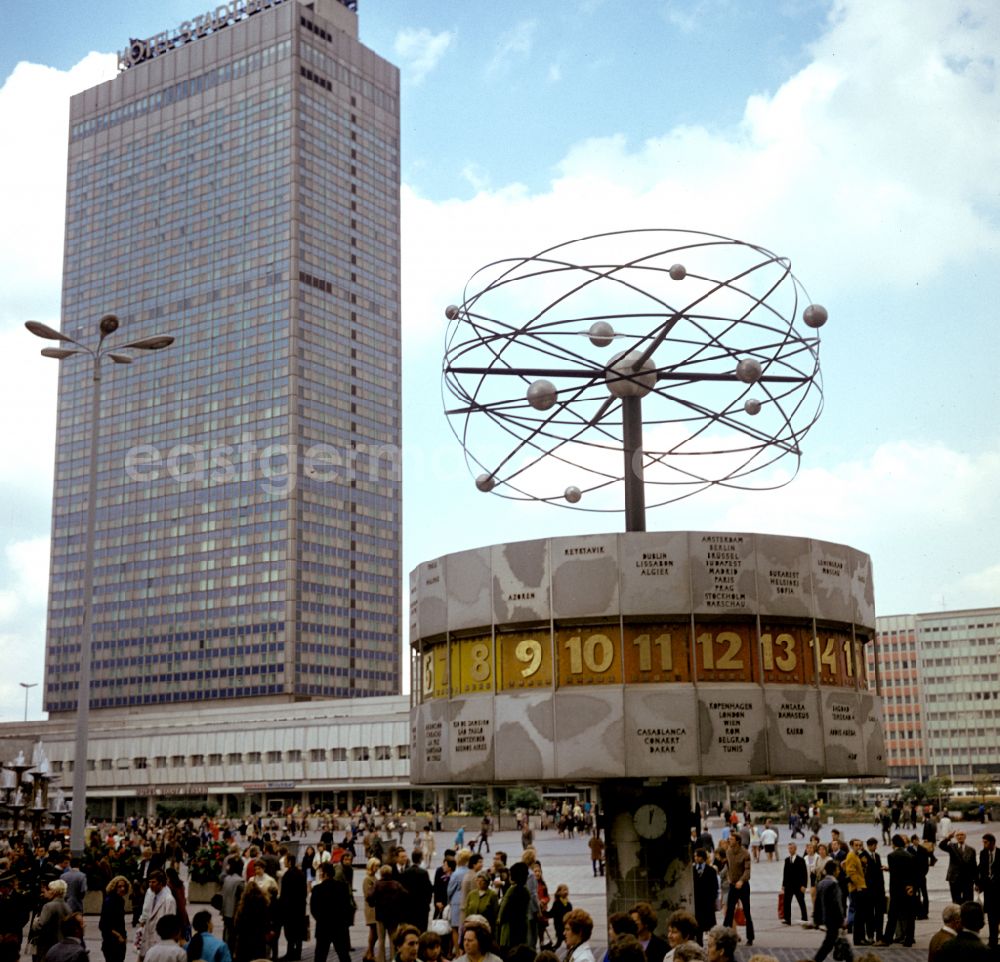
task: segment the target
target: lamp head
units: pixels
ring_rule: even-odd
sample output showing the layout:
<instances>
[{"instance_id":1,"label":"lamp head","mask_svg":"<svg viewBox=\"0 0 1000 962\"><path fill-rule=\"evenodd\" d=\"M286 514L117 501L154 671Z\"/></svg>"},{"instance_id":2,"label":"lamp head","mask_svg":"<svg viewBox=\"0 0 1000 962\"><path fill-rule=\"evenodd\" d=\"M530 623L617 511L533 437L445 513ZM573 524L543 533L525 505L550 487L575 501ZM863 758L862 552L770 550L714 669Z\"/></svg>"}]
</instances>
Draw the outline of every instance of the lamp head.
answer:
<instances>
[{"instance_id":1,"label":"lamp head","mask_svg":"<svg viewBox=\"0 0 1000 962\"><path fill-rule=\"evenodd\" d=\"M108 336L116 331L119 326L119 321L116 315L112 314L107 314L102 317L99 323L99 327L102 337Z\"/></svg>"},{"instance_id":2,"label":"lamp head","mask_svg":"<svg viewBox=\"0 0 1000 962\"><path fill-rule=\"evenodd\" d=\"M54 329L49 326L37 321L30 320L25 322L25 327L34 335L44 339L55 340L71 340L64 336L61 332Z\"/></svg>"},{"instance_id":3,"label":"lamp head","mask_svg":"<svg viewBox=\"0 0 1000 962\"><path fill-rule=\"evenodd\" d=\"M169 346L174 343L175 339L171 336L161 335L156 335L123 345L128 348L147 350L158 350Z\"/></svg>"}]
</instances>

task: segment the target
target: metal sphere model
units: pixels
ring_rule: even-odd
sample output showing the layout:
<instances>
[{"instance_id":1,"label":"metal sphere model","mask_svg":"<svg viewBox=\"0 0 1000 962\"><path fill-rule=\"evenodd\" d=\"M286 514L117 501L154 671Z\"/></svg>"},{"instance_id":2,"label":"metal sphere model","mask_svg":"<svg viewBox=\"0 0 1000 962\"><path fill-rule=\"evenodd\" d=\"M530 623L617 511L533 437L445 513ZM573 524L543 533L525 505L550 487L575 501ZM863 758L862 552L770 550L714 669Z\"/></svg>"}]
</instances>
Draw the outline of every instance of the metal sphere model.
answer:
<instances>
[{"instance_id":1,"label":"metal sphere model","mask_svg":"<svg viewBox=\"0 0 1000 962\"><path fill-rule=\"evenodd\" d=\"M757 245L709 233L675 229L642 229L593 235L559 244L531 256L500 259L478 270L467 283L462 303L445 309L449 321L443 370L446 412L480 490L515 499L538 500L601 512L623 509L616 487L624 481L628 530L644 530L645 503L658 507L716 485L751 490L786 485L799 470L802 440L822 412L818 329L827 321L827 310L809 302L787 259ZM790 469L776 463L787 458L794 462Z\"/></svg>"}]
</instances>

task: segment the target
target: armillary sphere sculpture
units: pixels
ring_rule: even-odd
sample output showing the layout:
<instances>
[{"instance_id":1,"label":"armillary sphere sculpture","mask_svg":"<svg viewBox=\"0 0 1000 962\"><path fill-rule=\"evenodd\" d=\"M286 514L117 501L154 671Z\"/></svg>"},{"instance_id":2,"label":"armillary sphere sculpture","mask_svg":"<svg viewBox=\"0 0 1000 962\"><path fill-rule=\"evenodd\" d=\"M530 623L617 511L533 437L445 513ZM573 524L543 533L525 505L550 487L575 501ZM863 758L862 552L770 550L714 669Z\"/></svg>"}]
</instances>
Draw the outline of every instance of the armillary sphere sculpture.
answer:
<instances>
[{"instance_id":1,"label":"armillary sphere sculpture","mask_svg":"<svg viewBox=\"0 0 1000 962\"><path fill-rule=\"evenodd\" d=\"M519 500L539 500L601 511L622 510L601 494L624 480L627 531L645 531L646 487L653 489L650 507L676 501L713 486L747 489L777 488L794 478L801 459L801 442L823 409L817 329L827 321L827 310L809 302L787 259L757 245L704 232L672 229L641 229L588 236L551 247L532 256L498 260L477 270L467 282L463 304L449 306L443 386L459 403L445 409L480 490ZM794 471L776 465L787 456L794 458ZM800 311L805 333L794 326Z\"/></svg>"}]
</instances>

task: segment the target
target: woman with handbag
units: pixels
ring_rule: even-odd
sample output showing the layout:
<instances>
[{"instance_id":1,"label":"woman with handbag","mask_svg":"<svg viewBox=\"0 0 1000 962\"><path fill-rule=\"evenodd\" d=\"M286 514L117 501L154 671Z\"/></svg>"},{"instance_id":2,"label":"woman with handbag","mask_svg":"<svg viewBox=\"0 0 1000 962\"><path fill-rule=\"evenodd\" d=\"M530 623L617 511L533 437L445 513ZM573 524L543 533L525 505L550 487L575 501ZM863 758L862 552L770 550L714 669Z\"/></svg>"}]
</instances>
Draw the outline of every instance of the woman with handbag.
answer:
<instances>
[{"instance_id":1,"label":"woman with handbag","mask_svg":"<svg viewBox=\"0 0 1000 962\"><path fill-rule=\"evenodd\" d=\"M106 888L100 918L99 927L102 939L101 947L105 962L124 962L127 949L127 931L125 917L125 899L131 887L128 879L120 875L111 879Z\"/></svg>"}]
</instances>

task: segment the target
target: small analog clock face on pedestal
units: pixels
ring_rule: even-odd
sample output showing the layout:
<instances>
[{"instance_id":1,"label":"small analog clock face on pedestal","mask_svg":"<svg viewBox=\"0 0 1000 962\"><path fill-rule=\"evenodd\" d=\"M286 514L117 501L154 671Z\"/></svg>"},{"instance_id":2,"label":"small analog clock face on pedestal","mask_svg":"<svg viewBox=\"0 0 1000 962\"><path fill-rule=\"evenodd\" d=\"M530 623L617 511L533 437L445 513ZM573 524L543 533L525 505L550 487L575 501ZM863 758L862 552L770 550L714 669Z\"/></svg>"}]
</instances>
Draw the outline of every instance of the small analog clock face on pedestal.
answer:
<instances>
[{"instance_id":1,"label":"small analog clock face on pedestal","mask_svg":"<svg viewBox=\"0 0 1000 962\"><path fill-rule=\"evenodd\" d=\"M638 808L633 817L634 826L639 836L648 839L655 839L660 837L665 833L667 826L667 818L665 810L656 804L644 804Z\"/></svg>"}]
</instances>

